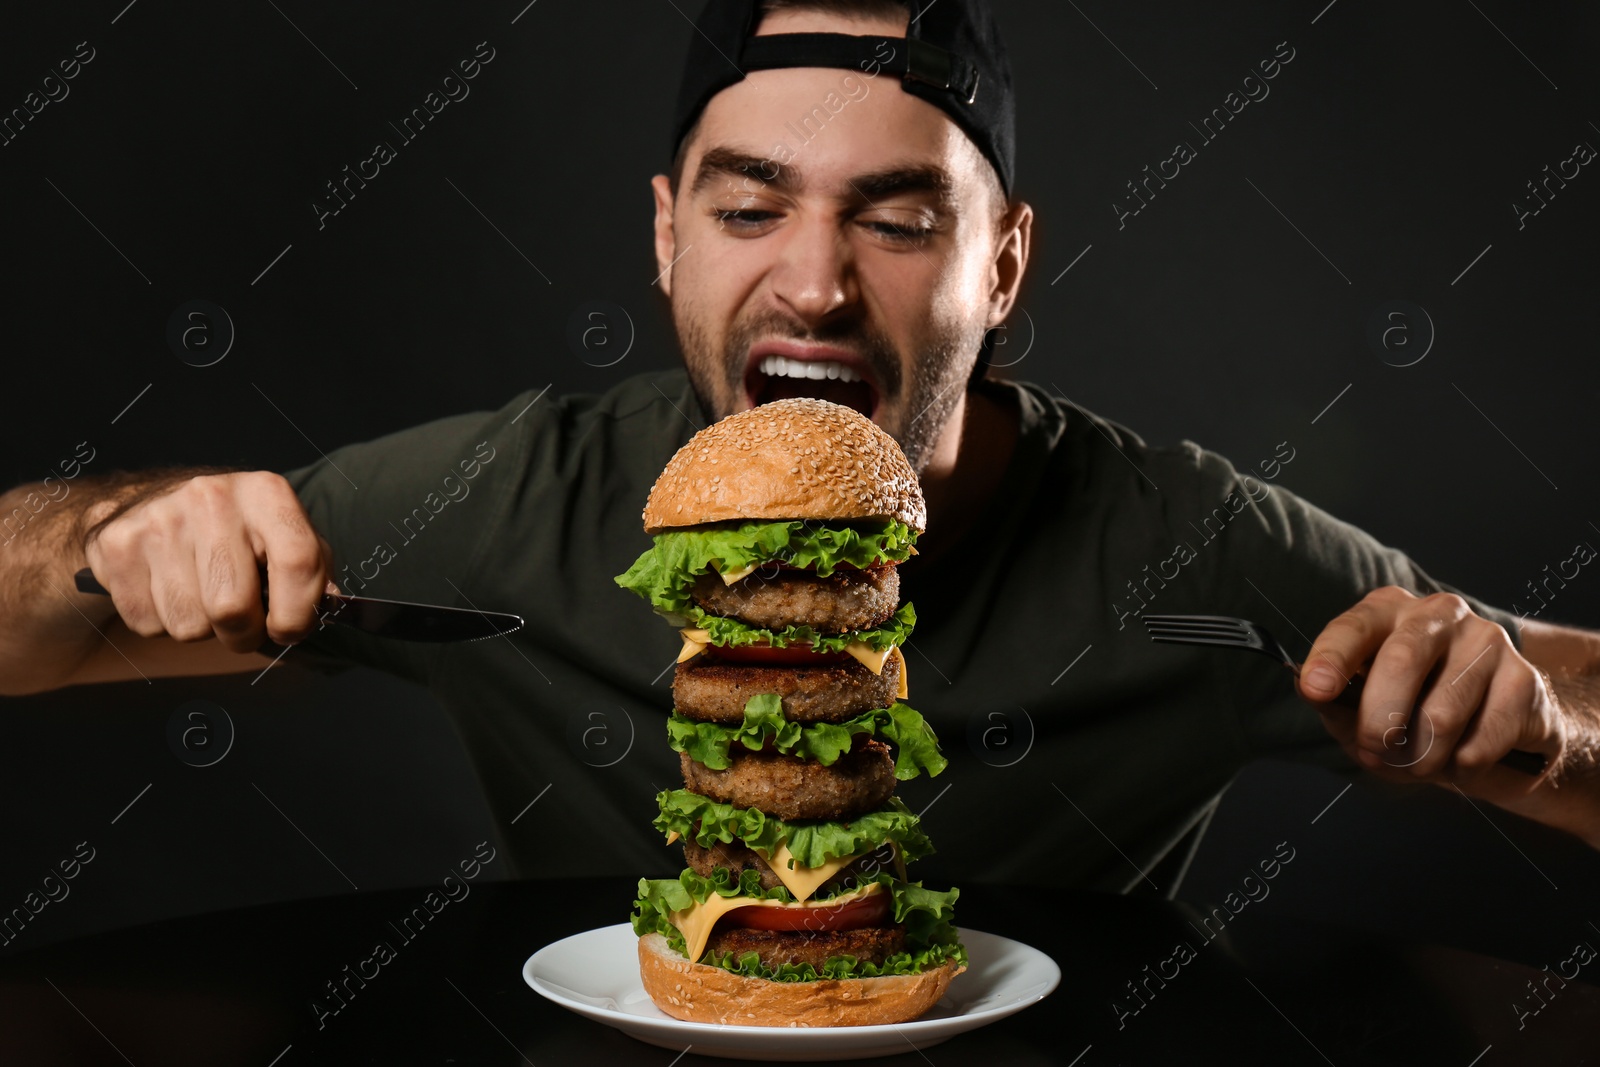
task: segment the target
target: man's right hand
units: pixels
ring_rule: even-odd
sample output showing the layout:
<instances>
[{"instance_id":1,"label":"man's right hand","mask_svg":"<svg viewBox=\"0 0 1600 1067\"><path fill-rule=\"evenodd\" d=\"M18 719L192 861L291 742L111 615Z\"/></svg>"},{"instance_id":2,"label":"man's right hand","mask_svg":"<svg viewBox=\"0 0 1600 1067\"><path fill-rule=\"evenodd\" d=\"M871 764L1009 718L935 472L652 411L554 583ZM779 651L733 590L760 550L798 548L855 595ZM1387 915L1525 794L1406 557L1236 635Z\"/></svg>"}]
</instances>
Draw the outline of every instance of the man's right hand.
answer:
<instances>
[{"instance_id":1,"label":"man's right hand","mask_svg":"<svg viewBox=\"0 0 1600 1067\"><path fill-rule=\"evenodd\" d=\"M232 652L247 653L259 649L265 637L282 646L297 642L313 629L319 597L335 588L330 580L332 557L328 543L317 534L291 486L281 475L269 472L237 472L195 476L160 494L134 504L91 535L82 547L96 579L110 592L116 611L130 631L145 637L166 635L185 643L213 637ZM101 501L83 513L88 526L115 510L115 502ZM270 589L270 604L264 608L262 575Z\"/></svg>"}]
</instances>

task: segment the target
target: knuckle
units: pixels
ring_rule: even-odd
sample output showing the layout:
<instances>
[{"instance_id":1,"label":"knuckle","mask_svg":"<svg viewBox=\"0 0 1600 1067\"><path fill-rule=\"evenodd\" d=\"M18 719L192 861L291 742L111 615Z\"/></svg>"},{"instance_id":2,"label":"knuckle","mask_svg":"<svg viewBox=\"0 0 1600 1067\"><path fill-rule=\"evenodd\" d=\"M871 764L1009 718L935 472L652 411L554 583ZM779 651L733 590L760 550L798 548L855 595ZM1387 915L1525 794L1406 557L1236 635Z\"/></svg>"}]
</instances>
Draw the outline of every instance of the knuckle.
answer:
<instances>
[{"instance_id":1,"label":"knuckle","mask_svg":"<svg viewBox=\"0 0 1600 1067\"><path fill-rule=\"evenodd\" d=\"M1371 591L1363 598L1363 602L1370 601L1375 604L1388 605L1417 600L1416 596L1408 590L1398 585L1388 585L1376 588Z\"/></svg>"}]
</instances>

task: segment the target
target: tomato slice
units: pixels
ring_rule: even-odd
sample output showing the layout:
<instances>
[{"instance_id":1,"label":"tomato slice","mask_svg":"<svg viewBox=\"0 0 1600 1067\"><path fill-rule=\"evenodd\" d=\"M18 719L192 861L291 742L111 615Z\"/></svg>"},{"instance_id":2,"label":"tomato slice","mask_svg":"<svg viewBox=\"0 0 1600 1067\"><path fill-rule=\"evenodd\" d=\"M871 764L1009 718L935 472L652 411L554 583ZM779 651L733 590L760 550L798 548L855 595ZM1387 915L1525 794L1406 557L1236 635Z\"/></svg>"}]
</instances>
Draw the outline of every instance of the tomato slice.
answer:
<instances>
[{"instance_id":1,"label":"tomato slice","mask_svg":"<svg viewBox=\"0 0 1600 1067\"><path fill-rule=\"evenodd\" d=\"M794 932L799 931L832 932L882 925L890 913L891 898L888 892L878 891L832 907L741 907L728 912L725 919L730 925L767 930Z\"/></svg>"},{"instance_id":2,"label":"tomato slice","mask_svg":"<svg viewBox=\"0 0 1600 1067\"><path fill-rule=\"evenodd\" d=\"M797 643L782 648L765 645L721 646L706 646L716 659L741 663L795 665L825 665L841 663L852 659L847 652L813 652L810 645Z\"/></svg>"}]
</instances>

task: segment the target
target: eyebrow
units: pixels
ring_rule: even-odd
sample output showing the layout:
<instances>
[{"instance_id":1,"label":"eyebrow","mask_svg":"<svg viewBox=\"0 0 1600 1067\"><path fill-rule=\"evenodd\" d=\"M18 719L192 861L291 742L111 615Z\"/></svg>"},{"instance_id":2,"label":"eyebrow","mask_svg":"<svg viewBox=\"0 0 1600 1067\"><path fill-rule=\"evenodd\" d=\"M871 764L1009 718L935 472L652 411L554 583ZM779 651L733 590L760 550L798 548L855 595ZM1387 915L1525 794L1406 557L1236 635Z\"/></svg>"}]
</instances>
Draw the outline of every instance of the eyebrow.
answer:
<instances>
[{"instance_id":1,"label":"eyebrow","mask_svg":"<svg viewBox=\"0 0 1600 1067\"><path fill-rule=\"evenodd\" d=\"M725 147L714 147L702 155L689 195L694 196L715 185L719 178L747 177L764 186L769 185L782 192L796 195L804 186L804 174L795 164L779 165L772 159ZM906 165L854 176L847 180L855 195L869 204L898 195L932 193L941 209L955 211L960 207L954 180L944 168L933 165ZM777 172L770 179L763 176L774 168Z\"/></svg>"}]
</instances>

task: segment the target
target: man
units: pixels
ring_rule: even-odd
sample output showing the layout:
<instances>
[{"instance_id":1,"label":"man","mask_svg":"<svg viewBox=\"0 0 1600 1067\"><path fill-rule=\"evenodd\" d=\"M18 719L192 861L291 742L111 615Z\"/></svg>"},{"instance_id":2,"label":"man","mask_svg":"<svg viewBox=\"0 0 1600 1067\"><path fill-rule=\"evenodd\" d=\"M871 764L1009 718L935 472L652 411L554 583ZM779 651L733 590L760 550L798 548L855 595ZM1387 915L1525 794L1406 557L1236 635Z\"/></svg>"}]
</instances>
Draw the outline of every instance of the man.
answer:
<instances>
[{"instance_id":1,"label":"man","mask_svg":"<svg viewBox=\"0 0 1600 1067\"><path fill-rule=\"evenodd\" d=\"M1011 78L985 4L942 0L914 18L901 3L714 0L701 17L683 84L672 174L654 178L656 256L688 371L632 377L602 397L517 397L498 412L458 416L357 446L291 474L173 472L101 482L48 512L4 561L0 686L13 693L136 676L261 671L266 637L303 663L362 662L429 685L456 718L521 874L650 873L677 863L649 827L653 795L678 773L659 727L676 636L610 581L645 547L638 512L660 467L697 427L758 402L801 393L852 403L894 434L921 475L931 517L920 555L903 567L903 594L918 607L910 698L943 737L951 798L929 815L942 852L921 869L932 882L984 879L1170 891L1219 795L1245 761L1269 753L1456 788L1600 844L1600 733L1593 680L1600 636L1513 617L1439 586L1409 560L1274 485L1293 445L1246 472L1190 444L1158 449L1034 386L985 380L977 363L986 333L1006 320L1027 267L1032 209L1012 198ZM512 638L466 645L412 645L316 624L314 602L330 580L348 592L520 612L529 625ZM1317 636L1297 691L1265 660L1213 649L1151 645L1137 622L1145 610L1277 618ZM90 565L113 601L72 594L72 572ZM1532 776L1496 762L1515 748L1545 756L1548 769ZM1358 710L1332 704L1358 672L1366 676ZM263 615L259 566L272 595Z\"/></svg>"}]
</instances>

